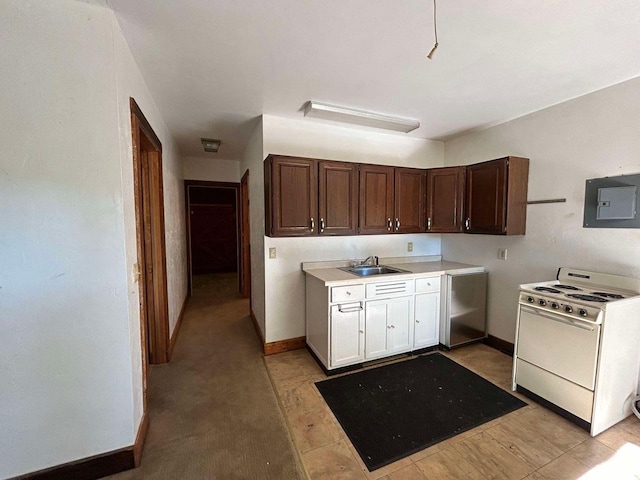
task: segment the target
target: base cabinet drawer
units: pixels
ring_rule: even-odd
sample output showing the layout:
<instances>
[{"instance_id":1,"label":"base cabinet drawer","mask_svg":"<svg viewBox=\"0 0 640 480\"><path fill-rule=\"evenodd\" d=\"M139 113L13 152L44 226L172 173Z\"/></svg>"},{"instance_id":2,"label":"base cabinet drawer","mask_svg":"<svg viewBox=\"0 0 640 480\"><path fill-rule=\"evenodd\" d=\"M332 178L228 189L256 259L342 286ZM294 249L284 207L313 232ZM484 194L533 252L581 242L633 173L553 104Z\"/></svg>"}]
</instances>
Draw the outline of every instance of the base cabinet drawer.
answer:
<instances>
[{"instance_id":1,"label":"base cabinet drawer","mask_svg":"<svg viewBox=\"0 0 640 480\"><path fill-rule=\"evenodd\" d=\"M365 287L361 284L362 285L353 285L334 287L331 288L331 297L330 299L331 303L345 302L361 300L364 298L365 291Z\"/></svg>"},{"instance_id":2,"label":"base cabinet drawer","mask_svg":"<svg viewBox=\"0 0 640 480\"><path fill-rule=\"evenodd\" d=\"M441 285L441 279L439 275L435 277L420 278L415 280L415 292L420 293L439 292Z\"/></svg>"}]
</instances>

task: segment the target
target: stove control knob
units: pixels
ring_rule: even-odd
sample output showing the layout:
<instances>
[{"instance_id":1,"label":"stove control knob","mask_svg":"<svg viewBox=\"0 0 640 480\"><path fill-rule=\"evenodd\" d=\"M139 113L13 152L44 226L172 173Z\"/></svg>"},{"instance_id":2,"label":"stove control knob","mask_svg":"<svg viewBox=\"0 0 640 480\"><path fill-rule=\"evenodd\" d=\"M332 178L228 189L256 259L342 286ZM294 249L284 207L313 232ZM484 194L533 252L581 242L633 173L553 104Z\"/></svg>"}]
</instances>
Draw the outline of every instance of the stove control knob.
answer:
<instances>
[{"instance_id":1,"label":"stove control knob","mask_svg":"<svg viewBox=\"0 0 640 480\"><path fill-rule=\"evenodd\" d=\"M588 313L586 309L581 309L583 308L579 309L579 312L580 316L585 317L587 317Z\"/></svg>"},{"instance_id":2,"label":"stove control knob","mask_svg":"<svg viewBox=\"0 0 640 480\"><path fill-rule=\"evenodd\" d=\"M529 297L528 295L527 300L529 303L534 303L534 298L530 296Z\"/></svg>"},{"instance_id":3,"label":"stove control knob","mask_svg":"<svg viewBox=\"0 0 640 480\"><path fill-rule=\"evenodd\" d=\"M574 312L573 311L573 309L570 305L566 305L564 308L565 312L570 313Z\"/></svg>"},{"instance_id":4,"label":"stove control knob","mask_svg":"<svg viewBox=\"0 0 640 480\"><path fill-rule=\"evenodd\" d=\"M559 304L555 302L552 302L551 305L552 308L555 309L559 309Z\"/></svg>"},{"instance_id":5,"label":"stove control knob","mask_svg":"<svg viewBox=\"0 0 640 480\"><path fill-rule=\"evenodd\" d=\"M546 300L542 299L541 299L538 301L539 305L544 306L547 304Z\"/></svg>"}]
</instances>

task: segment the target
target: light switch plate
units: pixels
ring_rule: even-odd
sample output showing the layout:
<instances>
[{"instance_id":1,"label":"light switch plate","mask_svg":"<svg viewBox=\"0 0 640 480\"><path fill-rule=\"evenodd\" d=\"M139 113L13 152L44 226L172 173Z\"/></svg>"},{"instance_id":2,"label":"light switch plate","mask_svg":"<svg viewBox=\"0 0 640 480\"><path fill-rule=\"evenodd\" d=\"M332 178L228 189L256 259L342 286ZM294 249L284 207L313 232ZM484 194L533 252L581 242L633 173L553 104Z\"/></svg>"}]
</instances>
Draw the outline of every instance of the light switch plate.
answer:
<instances>
[{"instance_id":1,"label":"light switch plate","mask_svg":"<svg viewBox=\"0 0 640 480\"><path fill-rule=\"evenodd\" d=\"M269 250L269 258L271 259L275 259L276 257L276 248L274 247L270 247Z\"/></svg>"},{"instance_id":2,"label":"light switch plate","mask_svg":"<svg viewBox=\"0 0 640 480\"><path fill-rule=\"evenodd\" d=\"M507 260L507 249L499 249L498 254L498 258L502 260Z\"/></svg>"},{"instance_id":3,"label":"light switch plate","mask_svg":"<svg viewBox=\"0 0 640 480\"><path fill-rule=\"evenodd\" d=\"M412 252L413 250L413 242L408 242L407 246L407 250L408 252Z\"/></svg>"}]
</instances>

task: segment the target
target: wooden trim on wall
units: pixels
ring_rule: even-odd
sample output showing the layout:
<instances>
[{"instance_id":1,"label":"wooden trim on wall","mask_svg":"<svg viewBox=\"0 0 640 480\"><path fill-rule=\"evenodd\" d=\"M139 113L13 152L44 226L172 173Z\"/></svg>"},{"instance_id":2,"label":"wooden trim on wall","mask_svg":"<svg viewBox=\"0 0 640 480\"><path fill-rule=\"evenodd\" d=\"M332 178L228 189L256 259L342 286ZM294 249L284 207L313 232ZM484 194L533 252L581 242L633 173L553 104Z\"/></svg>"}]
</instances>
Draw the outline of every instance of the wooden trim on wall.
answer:
<instances>
[{"instance_id":1,"label":"wooden trim on wall","mask_svg":"<svg viewBox=\"0 0 640 480\"><path fill-rule=\"evenodd\" d=\"M505 340L499 338L492 335L488 335L488 337L484 339L484 343L491 347L500 351L508 355L513 356L514 354L514 344Z\"/></svg>"},{"instance_id":2,"label":"wooden trim on wall","mask_svg":"<svg viewBox=\"0 0 640 480\"><path fill-rule=\"evenodd\" d=\"M140 423L134 444L124 448L67 463L15 477L8 480L82 480L97 479L139 467L143 449L149 425L149 416L145 412Z\"/></svg>"},{"instance_id":3,"label":"wooden trim on wall","mask_svg":"<svg viewBox=\"0 0 640 480\"><path fill-rule=\"evenodd\" d=\"M111 475L135 468L133 446L86 458L38 471L15 477L9 480L81 480L96 479Z\"/></svg>"},{"instance_id":4,"label":"wooden trim on wall","mask_svg":"<svg viewBox=\"0 0 640 480\"><path fill-rule=\"evenodd\" d=\"M188 293L185 298L180 312L178 318L176 325L172 334L171 333L169 352L169 358L172 357L175 346L181 325L184 317L185 311L189 297Z\"/></svg>"},{"instance_id":5,"label":"wooden trim on wall","mask_svg":"<svg viewBox=\"0 0 640 480\"><path fill-rule=\"evenodd\" d=\"M306 337L302 336L304 337L300 337L289 339L273 342L268 343L264 343L264 352L265 356L268 355L276 354L294 350L301 349L306 347Z\"/></svg>"},{"instance_id":6,"label":"wooden trim on wall","mask_svg":"<svg viewBox=\"0 0 640 480\"><path fill-rule=\"evenodd\" d=\"M142 417L141 422L139 426L138 431L135 442L133 446L133 451L134 465L136 468L140 466L141 462L141 458L147 434L150 421L149 416L146 411Z\"/></svg>"}]
</instances>

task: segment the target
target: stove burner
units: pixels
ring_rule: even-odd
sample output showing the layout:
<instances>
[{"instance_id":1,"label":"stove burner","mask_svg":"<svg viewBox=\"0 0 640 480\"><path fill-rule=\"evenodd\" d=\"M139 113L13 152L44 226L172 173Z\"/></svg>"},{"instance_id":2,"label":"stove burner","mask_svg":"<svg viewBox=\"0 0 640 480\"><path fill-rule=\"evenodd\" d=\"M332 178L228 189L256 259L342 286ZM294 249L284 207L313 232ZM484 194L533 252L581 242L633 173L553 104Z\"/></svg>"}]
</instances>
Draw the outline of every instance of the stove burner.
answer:
<instances>
[{"instance_id":1,"label":"stove burner","mask_svg":"<svg viewBox=\"0 0 640 480\"><path fill-rule=\"evenodd\" d=\"M556 288L564 289L567 290L580 291L582 290L578 288L570 285L557 284L553 286Z\"/></svg>"},{"instance_id":2,"label":"stove burner","mask_svg":"<svg viewBox=\"0 0 640 480\"><path fill-rule=\"evenodd\" d=\"M595 295L606 298L615 299L624 299L623 295L605 292L592 292L593 295Z\"/></svg>"},{"instance_id":3,"label":"stove burner","mask_svg":"<svg viewBox=\"0 0 640 480\"><path fill-rule=\"evenodd\" d=\"M554 288L541 286L537 286L539 287L535 287L534 290L543 292L552 293L562 293L561 291Z\"/></svg>"},{"instance_id":4,"label":"stove burner","mask_svg":"<svg viewBox=\"0 0 640 480\"><path fill-rule=\"evenodd\" d=\"M586 294L567 294L567 297L569 297L581 300L588 301L604 303L604 302L608 302L608 300L604 298Z\"/></svg>"}]
</instances>

